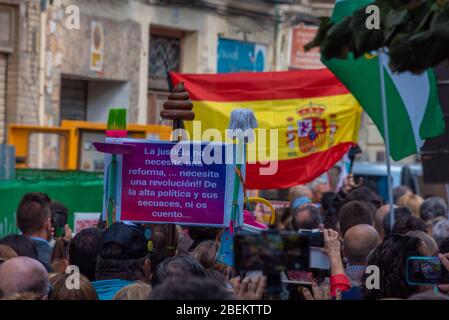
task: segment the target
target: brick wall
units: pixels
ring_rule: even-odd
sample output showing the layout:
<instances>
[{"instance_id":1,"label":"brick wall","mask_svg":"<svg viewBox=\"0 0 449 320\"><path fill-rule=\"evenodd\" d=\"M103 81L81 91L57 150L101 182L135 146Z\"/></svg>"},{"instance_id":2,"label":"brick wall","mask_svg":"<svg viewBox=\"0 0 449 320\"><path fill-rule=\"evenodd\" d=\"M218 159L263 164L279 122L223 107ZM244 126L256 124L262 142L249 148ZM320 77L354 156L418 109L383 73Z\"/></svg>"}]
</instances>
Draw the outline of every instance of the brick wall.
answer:
<instances>
[{"instance_id":1,"label":"brick wall","mask_svg":"<svg viewBox=\"0 0 449 320\"><path fill-rule=\"evenodd\" d=\"M21 6L16 37L16 42L15 51L8 58L7 71L8 69L7 86L7 121L24 124L38 124L38 89L39 55L38 49L39 19L39 1L35 0L21 2Z\"/></svg>"},{"instance_id":2,"label":"brick wall","mask_svg":"<svg viewBox=\"0 0 449 320\"><path fill-rule=\"evenodd\" d=\"M40 21L40 0L29 0L27 1L21 1L17 7L17 19L14 52L8 56L6 67L7 71L6 86L6 123L31 124L38 124L39 120L38 116L39 100L38 86L39 74L39 52L38 41ZM30 166L36 166L36 161L37 149L32 142L30 145L30 155L29 162Z\"/></svg>"}]
</instances>

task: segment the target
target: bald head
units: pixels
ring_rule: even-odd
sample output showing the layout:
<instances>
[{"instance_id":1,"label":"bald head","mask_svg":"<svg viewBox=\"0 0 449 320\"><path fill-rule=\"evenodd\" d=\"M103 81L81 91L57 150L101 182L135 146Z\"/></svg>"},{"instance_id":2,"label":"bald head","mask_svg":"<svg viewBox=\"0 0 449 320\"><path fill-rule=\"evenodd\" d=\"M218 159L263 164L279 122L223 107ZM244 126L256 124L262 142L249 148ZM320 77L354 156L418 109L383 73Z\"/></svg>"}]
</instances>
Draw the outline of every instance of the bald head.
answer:
<instances>
[{"instance_id":1,"label":"bald head","mask_svg":"<svg viewBox=\"0 0 449 320\"><path fill-rule=\"evenodd\" d=\"M359 224L348 229L344 236L344 246L343 248L345 256L350 264L365 264L370 253L370 252L376 248L380 241L379 235L375 228L369 225L365 224Z\"/></svg>"},{"instance_id":2,"label":"bald head","mask_svg":"<svg viewBox=\"0 0 449 320\"><path fill-rule=\"evenodd\" d=\"M27 292L32 292L37 294L42 297L44 297L48 294L49 282L48 274L44 266L37 260L27 257L21 257L23 256L9 259L0 265L0 294L5 296L16 293Z\"/></svg>"}]
</instances>

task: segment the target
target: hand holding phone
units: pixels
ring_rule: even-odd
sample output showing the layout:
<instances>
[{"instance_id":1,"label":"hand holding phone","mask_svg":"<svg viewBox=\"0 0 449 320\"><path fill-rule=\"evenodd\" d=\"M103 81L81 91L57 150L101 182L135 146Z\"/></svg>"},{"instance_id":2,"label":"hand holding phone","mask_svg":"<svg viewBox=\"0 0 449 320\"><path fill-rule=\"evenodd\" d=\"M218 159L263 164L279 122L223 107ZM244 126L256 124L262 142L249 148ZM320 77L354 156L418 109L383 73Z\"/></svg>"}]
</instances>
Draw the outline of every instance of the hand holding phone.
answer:
<instances>
[{"instance_id":1,"label":"hand holding phone","mask_svg":"<svg viewBox=\"0 0 449 320\"><path fill-rule=\"evenodd\" d=\"M428 285L449 284L449 273L448 269L449 265L445 266L442 261L439 257L409 257L407 260L407 282L412 285ZM443 261L449 264L447 260ZM448 259L445 256L444 259Z\"/></svg>"},{"instance_id":2,"label":"hand holding phone","mask_svg":"<svg viewBox=\"0 0 449 320\"><path fill-rule=\"evenodd\" d=\"M61 211L57 211L53 213L53 219L52 223L55 230L55 237L64 237L65 235L65 227L67 224L67 214Z\"/></svg>"},{"instance_id":3,"label":"hand holding phone","mask_svg":"<svg viewBox=\"0 0 449 320\"><path fill-rule=\"evenodd\" d=\"M323 284L319 286L316 285L311 288L304 288L303 293L305 300L332 300L332 296L330 294L330 289L328 285L324 284Z\"/></svg>"},{"instance_id":4,"label":"hand holding phone","mask_svg":"<svg viewBox=\"0 0 449 320\"><path fill-rule=\"evenodd\" d=\"M309 238L300 236L297 232L277 232L267 231L260 234L236 234L234 247L235 265L236 269L240 271L253 271L258 270L269 271L302 270L306 270L309 266L309 260L310 256L309 249Z\"/></svg>"},{"instance_id":5,"label":"hand holding phone","mask_svg":"<svg viewBox=\"0 0 449 320\"><path fill-rule=\"evenodd\" d=\"M444 253L446 254L439 254L439 256L440 260L445 268L449 271L449 253ZM438 289L442 292L448 294L449 292L449 284L440 284L442 285L438 285Z\"/></svg>"}]
</instances>

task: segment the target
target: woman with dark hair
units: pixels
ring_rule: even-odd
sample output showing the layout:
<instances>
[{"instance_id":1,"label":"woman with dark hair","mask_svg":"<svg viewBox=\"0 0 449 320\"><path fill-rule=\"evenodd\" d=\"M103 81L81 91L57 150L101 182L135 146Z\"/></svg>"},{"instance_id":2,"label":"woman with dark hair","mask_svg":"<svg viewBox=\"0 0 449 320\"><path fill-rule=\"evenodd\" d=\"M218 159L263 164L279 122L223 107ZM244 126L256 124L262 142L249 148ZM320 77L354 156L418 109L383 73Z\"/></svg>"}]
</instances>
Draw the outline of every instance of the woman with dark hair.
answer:
<instances>
[{"instance_id":1,"label":"woman with dark hair","mask_svg":"<svg viewBox=\"0 0 449 320\"><path fill-rule=\"evenodd\" d=\"M72 231L67 223L68 217L68 209L61 203L53 200L50 204L50 208L52 220L53 234L54 240L55 240L51 257L51 267L54 272L64 272L67 266L69 265L68 258L69 243L72 239Z\"/></svg>"},{"instance_id":2,"label":"woman with dark hair","mask_svg":"<svg viewBox=\"0 0 449 320\"><path fill-rule=\"evenodd\" d=\"M367 265L373 265L379 267L379 288L368 289L367 284L373 282L369 279L373 275L366 272L362 278L362 291L365 299L370 300L376 299L395 298L405 299L418 292L419 287L415 286L409 285L406 279L406 270L408 257L415 256L424 256L422 241L415 237L395 234L388 237L373 251L369 257Z\"/></svg>"},{"instance_id":3,"label":"woman with dark hair","mask_svg":"<svg viewBox=\"0 0 449 320\"><path fill-rule=\"evenodd\" d=\"M217 228L203 227L191 227L188 229L188 233L190 237L193 241L189 249L189 251L193 251L197 245L204 241L209 240L215 241L220 238L221 233L222 229Z\"/></svg>"},{"instance_id":4,"label":"woman with dark hair","mask_svg":"<svg viewBox=\"0 0 449 320\"><path fill-rule=\"evenodd\" d=\"M167 259L160 263L157 267L153 275L151 282L153 288L162 283L168 278L175 277L185 279L192 277L199 277L206 278L207 276L206 271L200 262L194 258L190 256L176 256Z\"/></svg>"},{"instance_id":5,"label":"woman with dark hair","mask_svg":"<svg viewBox=\"0 0 449 320\"><path fill-rule=\"evenodd\" d=\"M8 246L16 252L18 256L24 256L32 258L37 260L38 258L37 251L32 241L27 237L23 235L13 234L5 237L0 240L0 244Z\"/></svg>"},{"instance_id":6,"label":"woman with dark hair","mask_svg":"<svg viewBox=\"0 0 449 320\"><path fill-rule=\"evenodd\" d=\"M99 248L100 241L103 230L96 228L87 228L77 233L73 239L70 242L68 250L69 264L78 266L80 272L87 277L90 281L94 281L95 279L96 260Z\"/></svg>"},{"instance_id":7,"label":"woman with dark hair","mask_svg":"<svg viewBox=\"0 0 449 320\"><path fill-rule=\"evenodd\" d=\"M383 199L369 188L365 186L361 186L356 188L355 188L348 193L346 197L346 202L353 201L361 201L368 202L375 206L376 210L380 208L383 204Z\"/></svg>"},{"instance_id":8,"label":"woman with dark hair","mask_svg":"<svg viewBox=\"0 0 449 320\"><path fill-rule=\"evenodd\" d=\"M321 206L324 219L323 220L324 228L328 228L332 229L337 230L338 224L338 209L336 201L337 195L336 193L332 192L324 192L321 198Z\"/></svg>"},{"instance_id":9,"label":"woman with dark hair","mask_svg":"<svg viewBox=\"0 0 449 320\"><path fill-rule=\"evenodd\" d=\"M53 272L60 273L65 272L66 269L69 265L69 257L68 253L69 247L69 242L68 242L62 238L57 238L54 245L52 255L51 261L51 265Z\"/></svg>"}]
</instances>

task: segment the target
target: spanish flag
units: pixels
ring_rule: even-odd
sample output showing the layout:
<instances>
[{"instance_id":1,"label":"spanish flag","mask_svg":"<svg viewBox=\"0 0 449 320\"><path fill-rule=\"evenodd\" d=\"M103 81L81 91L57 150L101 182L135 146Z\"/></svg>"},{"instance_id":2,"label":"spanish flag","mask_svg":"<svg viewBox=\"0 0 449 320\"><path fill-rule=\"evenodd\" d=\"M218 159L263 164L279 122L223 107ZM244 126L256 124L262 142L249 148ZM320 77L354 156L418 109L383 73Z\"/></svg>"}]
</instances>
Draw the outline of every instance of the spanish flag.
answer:
<instances>
[{"instance_id":1,"label":"spanish flag","mask_svg":"<svg viewBox=\"0 0 449 320\"><path fill-rule=\"evenodd\" d=\"M284 188L310 182L331 168L348 150L357 141L362 109L343 84L327 69L316 70L254 73L200 74L186 74L170 73L174 85L183 82L194 106L195 121L200 121L202 133L209 129L218 129L224 138L229 125L231 111L237 108L248 108L253 110L258 123L254 145L257 152L248 152L246 171L246 188L251 189L261 189ZM186 129L192 134L194 124L186 122ZM270 166L276 170L267 170Z\"/></svg>"}]
</instances>

